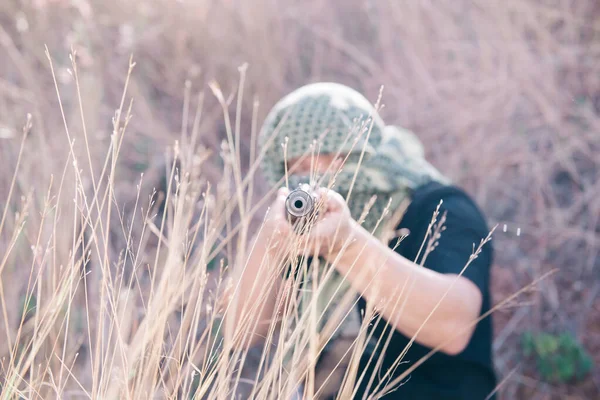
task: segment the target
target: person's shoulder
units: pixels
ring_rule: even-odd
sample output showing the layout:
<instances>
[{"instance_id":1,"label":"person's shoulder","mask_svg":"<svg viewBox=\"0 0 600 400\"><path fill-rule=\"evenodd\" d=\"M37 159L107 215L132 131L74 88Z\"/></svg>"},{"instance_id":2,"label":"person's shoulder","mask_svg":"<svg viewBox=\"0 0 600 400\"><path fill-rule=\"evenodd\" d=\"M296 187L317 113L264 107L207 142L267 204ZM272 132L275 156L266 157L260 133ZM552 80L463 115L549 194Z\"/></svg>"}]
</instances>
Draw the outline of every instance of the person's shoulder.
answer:
<instances>
[{"instance_id":1,"label":"person's shoulder","mask_svg":"<svg viewBox=\"0 0 600 400\"><path fill-rule=\"evenodd\" d=\"M432 219L435 211L439 211L436 221L443 223L443 231L436 250L427 260L436 263L435 257L444 257L447 262L452 255L461 260L454 263L462 268L463 257L489 235L490 231L485 217L473 198L463 189L457 186L432 183L419 188L413 193L412 200L405 213L398 227L398 233L409 235L399 242L392 242L393 246L397 245L398 251L412 260L419 252L431 226ZM477 263L491 264L494 252L492 243L488 242L484 247L478 259Z\"/></svg>"},{"instance_id":2,"label":"person's shoulder","mask_svg":"<svg viewBox=\"0 0 600 400\"><path fill-rule=\"evenodd\" d=\"M484 214L472 196L459 186L442 184L437 182L432 182L419 188L413 193L412 200L406 211L403 221L411 225L418 224L428 223L431 219L435 210L439 208L440 214L445 214L447 220L452 220L453 223L465 228L476 230L480 233L489 231L488 225Z\"/></svg>"},{"instance_id":3,"label":"person's shoulder","mask_svg":"<svg viewBox=\"0 0 600 400\"><path fill-rule=\"evenodd\" d=\"M412 199L412 203L421 205L427 203L443 201L444 202L467 202L476 205L472 197L461 187L450 184L445 184L437 182L431 182L416 189L413 194Z\"/></svg>"}]
</instances>

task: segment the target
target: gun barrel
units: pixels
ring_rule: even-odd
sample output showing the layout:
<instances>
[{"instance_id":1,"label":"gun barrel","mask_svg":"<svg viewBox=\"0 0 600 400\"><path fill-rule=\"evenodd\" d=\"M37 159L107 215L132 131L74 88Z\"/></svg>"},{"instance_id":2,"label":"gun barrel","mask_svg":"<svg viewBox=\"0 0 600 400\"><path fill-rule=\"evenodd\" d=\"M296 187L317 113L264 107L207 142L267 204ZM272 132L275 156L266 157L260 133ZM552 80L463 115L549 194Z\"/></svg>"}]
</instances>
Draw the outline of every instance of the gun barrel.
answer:
<instances>
[{"instance_id":1,"label":"gun barrel","mask_svg":"<svg viewBox=\"0 0 600 400\"><path fill-rule=\"evenodd\" d=\"M301 187L290 192L285 203L287 213L294 219L297 219L309 216L315 208L316 204L316 200L309 188Z\"/></svg>"}]
</instances>

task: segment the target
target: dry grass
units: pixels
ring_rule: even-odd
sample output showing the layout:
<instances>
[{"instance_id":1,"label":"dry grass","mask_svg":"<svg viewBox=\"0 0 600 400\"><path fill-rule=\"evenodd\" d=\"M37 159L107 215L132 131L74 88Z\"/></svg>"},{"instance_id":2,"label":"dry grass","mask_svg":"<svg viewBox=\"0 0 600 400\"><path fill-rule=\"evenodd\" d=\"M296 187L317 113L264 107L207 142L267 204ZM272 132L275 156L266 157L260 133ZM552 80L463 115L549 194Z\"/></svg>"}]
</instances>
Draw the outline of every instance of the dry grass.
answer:
<instances>
[{"instance_id":1,"label":"dry grass","mask_svg":"<svg viewBox=\"0 0 600 400\"><path fill-rule=\"evenodd\" d=\"M571 330L595 354L600 354L599 248L600 214L598 166L594 156L600 149L599 8L595 1L417 1L393 2L345 1L343 5L322 1L276 3L264 0L246 2L36 1L6 0L0 3L0 198L3 206L0 227L1 331L8 340L1 341L3 396L21 391L26 398L108 393L127 387L131 397L145 397L144 390L169 394L191 390L194 355L203 358L213 337L203 336L200 321L219 309L207 307L223 289L217 276L202 274L211 252L223 245L222 255L232 261L238 241L258 227L265 210L267 187L248 170L259 155L250 134L277 98L298 85L317 80L334 80L357 87L373 101L384 84L384 119L415 130L426 143L433 163L471 192L499 230L496 234L495 299L497 303L553 268L560 268L555 280L543 280L536 290L497 315L497 369L507 380L499 391L504 398L589 398L598 393L599 373L580 385L561 386L542 383L523 366L515 340L523 330ZM231 117L232 142L240 167L224 165L219 153L221 141L227 137L222 105L207 85L212 80L220 83ZM252 190L230 218L219 218L220 199L239 198L240 179L246 179ZM167 219L149 208L153 187L164 187L170 184ZM238 67L248 62L243 96L233 96L240 86ZM221 383L231 365L220 363L215 381ZM192 175L168 180L177 171L187 171ZM210 181L213 199L201 196ZM197 243L193 250L170 244ZM77 64L68 58L72 48L77 51ZM128 75L131 53L137 64ZM236 226L241 235L226 237ZM53 75L44 45L52 56ZM211 368L201 363L197 374ZM274 373L265 383L281 379ZM175 154L181 164L173 168ZM151 201L162 201L158 192Z\"/></svg>"}]
</instances>

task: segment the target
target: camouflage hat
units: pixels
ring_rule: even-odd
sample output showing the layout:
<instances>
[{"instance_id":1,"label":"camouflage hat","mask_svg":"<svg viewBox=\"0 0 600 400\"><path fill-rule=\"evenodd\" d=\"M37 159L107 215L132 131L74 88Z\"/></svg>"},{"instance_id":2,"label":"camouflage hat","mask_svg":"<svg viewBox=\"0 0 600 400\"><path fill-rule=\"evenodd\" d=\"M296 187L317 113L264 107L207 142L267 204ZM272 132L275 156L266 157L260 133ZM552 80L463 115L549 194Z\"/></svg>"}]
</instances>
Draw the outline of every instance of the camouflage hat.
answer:
<instances>
[{"instance_id":1,"label":"camouflage hat","mask_svg":"<svg viewBox=\"0 0 600 400\"><path fill-rule=\"evenodd\" d=\"M277 102L267 116L260 132L260 147L272 143L262 163L262 168L268 183L273 184L279 181L284 174L284 153L281 146L287 139L287 157L288 161L302 156L309 152L312 145L316 140L319 154L334 154L339 152L343 154L365 152L366 157L375 153L383 138L384 124L373 105L360 93L344 85L329 82L310 84L297 89ZM373 122L367 143L367 132L372 122Z\"/></svg>"}]
</instances>

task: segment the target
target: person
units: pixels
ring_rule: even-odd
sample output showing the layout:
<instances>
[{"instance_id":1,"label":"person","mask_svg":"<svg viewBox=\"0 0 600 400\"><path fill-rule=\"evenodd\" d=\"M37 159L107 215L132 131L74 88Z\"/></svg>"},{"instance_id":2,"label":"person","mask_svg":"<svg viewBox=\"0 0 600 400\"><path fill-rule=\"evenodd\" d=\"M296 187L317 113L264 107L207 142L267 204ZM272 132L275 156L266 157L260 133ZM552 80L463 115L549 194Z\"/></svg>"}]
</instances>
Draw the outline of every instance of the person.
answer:
<instances>
[{"instance_id":1,"label":"person","mask_svg":"<svg viewBox=\"0 0 600 400\"><path fill-rule=\"evenodd\" d=\"M316 174L325 183L327 176L334 185L317 189L317 194L325 203L309 234L310 250L333 265L337 274L344 277L345 287L357 293L359 314L364 316L369 304L375 305L378 317L368 328L376 344L361 356L359 370L371 371L374 381L367 377L360 382L353 398L365 398L374 387L386 385L379 379L393 380L436 347L440 349L410 373L400 386L379 398L388 399L492 399L496 382L492 354L492 319L488 316L475 324L476 320L490 309L490 270L493 259L492 244L481 239L488 238L489 230L484 216L472 198L426 161L422 145L411 131L385 124L374 106L359 92L341 84L325 82L306 85L283 97L269 113L260 131L260 144L267 150L262 162L263 173L270 184L283 186L287 176L289 187L281 188L272 204L262 227L255 236L246 264L238 267L239 295L248 304L262 303L261 307L252 318L258 322L250 331L247 347L261 343L268 334L270 323L278 312L277 299L281 284L273 285L266 295L251 289L256 281L265 282L270 270L262 265L281 261L275 254L283 240L296 234L286 215L285 201L290 189L301 183L314 184ZM375 235L380 218L387 211L389 215L403 209L396 231L409 234L404 237L381 241ZM438 220L433 228L443 226L433 233L431 221L434 213ZM234 319L238 324L244 314L240 310ZM382 347L389 333L391 337L386 349ZM332 166L341 164L339 171L332 172ZM476 257L470 257L481 243ZM394 363L402 355L402 364ZM380 364L375 372L377 359Z\"/></svg>"}]
</instances>

